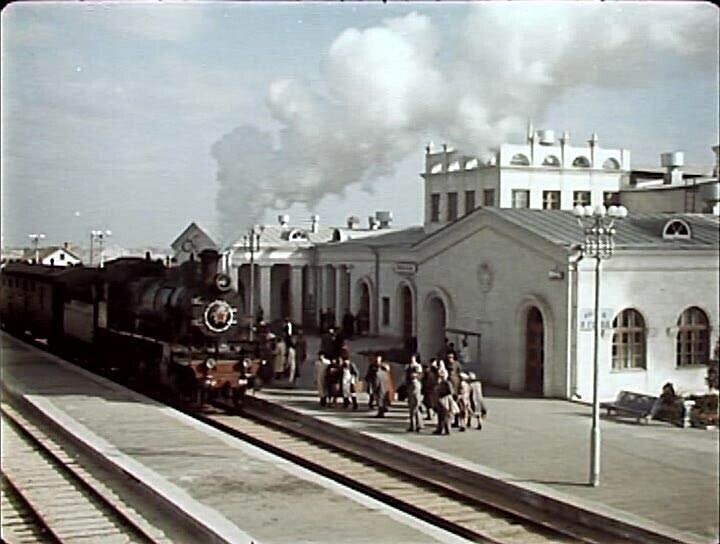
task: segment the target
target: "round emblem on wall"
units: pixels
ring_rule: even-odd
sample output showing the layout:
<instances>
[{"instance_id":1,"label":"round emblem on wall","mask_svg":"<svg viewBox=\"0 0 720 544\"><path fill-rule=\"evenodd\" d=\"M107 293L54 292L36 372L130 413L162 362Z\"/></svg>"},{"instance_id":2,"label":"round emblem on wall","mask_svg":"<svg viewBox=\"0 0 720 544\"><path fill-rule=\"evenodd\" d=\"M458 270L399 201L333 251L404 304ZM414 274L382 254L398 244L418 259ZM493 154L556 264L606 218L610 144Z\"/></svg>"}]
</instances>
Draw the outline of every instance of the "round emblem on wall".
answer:
<instances>
[{"instance_id":1,"label":"round emblem on wall","mask_svg":"<svg viewBox=\"0 0 720 544\"><path fill-rule=\"evenodd\" d=\"M487 293L492 289L494 276L492 268L490 264L486 262L479 264L478 271L478 277L480 285L482 292Z\"/></svg>"}]
</instances>

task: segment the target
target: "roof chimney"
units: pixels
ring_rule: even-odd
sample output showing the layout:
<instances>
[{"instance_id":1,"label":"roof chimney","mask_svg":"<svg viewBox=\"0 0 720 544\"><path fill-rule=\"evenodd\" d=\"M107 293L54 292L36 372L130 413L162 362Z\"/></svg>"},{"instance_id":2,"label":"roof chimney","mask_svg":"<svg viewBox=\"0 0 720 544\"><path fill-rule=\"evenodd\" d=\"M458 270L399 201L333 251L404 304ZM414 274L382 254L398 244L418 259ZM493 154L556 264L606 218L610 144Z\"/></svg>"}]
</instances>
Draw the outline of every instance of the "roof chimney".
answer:
<instances>
[{"instance_id":1,"label":"roof chimney","mask_svg":"<svg viewBox=\"0 0 720 544\"><path fill-rule=\"evenodd\" d=\"M310 229L311 233L318 233L319 231L319 224L320 216L318 215L312 215L311 218L311 225Z\"/></svg>"},{"instance_id":2,"label":"roof chimney","mask_svg":"<svg viewBox=\"0 0 720 544\"><path fill-rule=\"evenodd\" d=\"M376 211L375 214L376 221L379 223L379 228L387 228L391 225L393 217L391 212L387 211Z\"/></svg>"},{"instance_id":3,"label":"roof chimney","mask_svg":"<svg viewBox=\"0 0 720 544\"><path fill-rule=\"evenodd\" d=\"M351 230L355 229L360 222L360 219L356 216L349 216L347 219L347 228Z\"/></svg>"},{"instance_id":4,"label":"roof chimney","mask_svg":"<svg viewBox=\"0 0 720 544\"><path fill-rule=\"evenodd\" d=\"M377 220L374 216L370 216L368 217L368 221L369 229L372 230L377 230L379 225Z\"/></svg>"},{"instance_id":5,"label":"roof chimney","mask_svg":"<svg viewBox=\"0 0 720 544\"><path fill-rule=\"evenodd\" d=\"M281 227L287 227L289 222L289 215L285 214L281 214L283 215L278 215L278 222Z\"/></svg>"},{"instance_id":6,"label":"roof chimney","mask_svg":"<svg viewBox=\"0 0 720 544\"><path fill-rule=\"evenodd\" d=\"M70 242L67 242L67 241L63 243L63 249L68 250L72 249L71 248Z\"/></svg>"},{"instance_id":7,"label":"roof chimney","mask_svg":"<svg viewBox=\"0 0 720 544\"><path fill-rule=\"evenodd\" d=\"M664 181L663 183L667 185L680 182L682 181L682 172L680 169L684 164L684 153L680 151L661 153L661 166L666 167L666 172L664 176Z\"/></svg>"}]
</instances>

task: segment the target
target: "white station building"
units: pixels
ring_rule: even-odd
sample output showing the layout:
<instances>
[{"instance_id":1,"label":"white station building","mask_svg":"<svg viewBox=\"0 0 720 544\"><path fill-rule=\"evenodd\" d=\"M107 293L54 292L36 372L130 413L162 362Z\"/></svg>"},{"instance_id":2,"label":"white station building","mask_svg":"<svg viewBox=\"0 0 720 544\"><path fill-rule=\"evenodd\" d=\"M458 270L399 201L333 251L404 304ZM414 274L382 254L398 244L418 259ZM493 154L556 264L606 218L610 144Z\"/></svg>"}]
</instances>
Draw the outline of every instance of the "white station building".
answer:
<instances>
[{"instance_id":1,"label":"white station building","mask_svg":"<svg viewBox=\"0 0 720 544\"><path fill-rule=\"evenodd\" d=\"M424 225L401 229L393 228L389 212L377 212L363 229L352 216L344 228L321 227L315 215L307 226L291 226L287 216L279 216L279 224L264 227L251 254L247 240L234 243L227 251L227 265L243 295L248 313L250 284L254 285L253 303L262 307L266 321L288 316L312 329L322 308L332 308L339 322L346 308L367 321L369 333L398 339L416 338L423 360L436 355L446 337L457 345L465 338L471 350L472 368L488 383L541 396L591 399L593 358L594 260L582 257L583 229L571 210L577 204L618 203L631 175L628 150L600 148L594 135L586 146L571 147L565 134L557 145L546 130L530 134L526 146L503 145L487 164L449 150L426 149ZM719 217L712 213L683 213L683 209L632 211L628 217L616 223L615 254L603 263L601 277L600 397L608 400L624 389L656 395L668 380L682 393L705 390L706 364L719 337ZM255 279L250 281L251 255Z\"/></svg>"}]
</instances>

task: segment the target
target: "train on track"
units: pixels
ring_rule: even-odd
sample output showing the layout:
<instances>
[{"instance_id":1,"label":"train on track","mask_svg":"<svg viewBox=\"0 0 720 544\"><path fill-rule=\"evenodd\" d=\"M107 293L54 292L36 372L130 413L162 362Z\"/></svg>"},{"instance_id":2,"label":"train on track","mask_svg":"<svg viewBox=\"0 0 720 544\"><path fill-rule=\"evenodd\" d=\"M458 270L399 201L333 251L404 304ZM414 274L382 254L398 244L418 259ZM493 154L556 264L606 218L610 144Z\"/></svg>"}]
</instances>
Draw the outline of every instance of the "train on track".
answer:
<instances>
[{"instance_id":1,"label":"train on track","mask_svg":"<svg viewBox=\"0 0 720 544\"><path fill-rule=\"evenodd\" d=\"M122 381L136 380L146 388L162 388L185 400L203 404L213 398L222 398L240 406L248 388L259 385L264 362L269 356L265 331L255 329L250 317L239 313L240 297L232 287L231 278L218 270L219 254L213 250L206 250L178 266L168 267L160 260L136 257L123 257L107 262L104 268L84 267L60 267L18 262L9 262L2 268L0 298L0 324L11 333L45 341L51 350L61 355L82 361L96 371L117 376Z\"/></svg>"}]
</instances>

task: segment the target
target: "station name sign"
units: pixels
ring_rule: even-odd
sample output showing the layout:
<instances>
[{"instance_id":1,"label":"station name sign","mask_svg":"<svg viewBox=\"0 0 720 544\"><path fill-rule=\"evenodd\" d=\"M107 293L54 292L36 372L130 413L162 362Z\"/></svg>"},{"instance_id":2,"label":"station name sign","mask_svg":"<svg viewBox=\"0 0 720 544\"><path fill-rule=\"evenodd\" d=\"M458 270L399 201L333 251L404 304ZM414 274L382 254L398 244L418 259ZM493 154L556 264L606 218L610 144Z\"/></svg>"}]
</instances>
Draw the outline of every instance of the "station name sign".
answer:
<instances>
[{"instance_id":1,"label":"station name sign","mask_svg":"<svg viewBox=\"0 0 720 544\"><path fill-rule=\"evenodd\" d=\"M403 262L399 262L394 264L394 271L399 274L411 275L415 274L417 270L417 266L415 263Z\"/></svg>"},{"instance_id":2,"label":"station name sign","mask_svg":"<svg viewBox=\"0 0 720 544\"><path fill-rule=\"evenodd\" d=\"M579 330L584 331L594 331L594 310L591 308L585 308L578 311ZM607 309L600 309L600 314L601 330L605 330L610 329L613 316L612 309L605 308Z\"/></svg>"}]
</instances>

